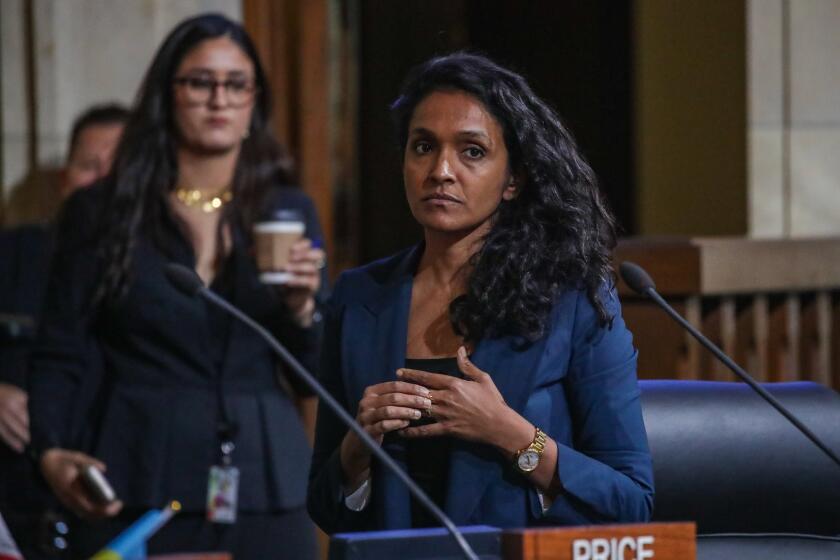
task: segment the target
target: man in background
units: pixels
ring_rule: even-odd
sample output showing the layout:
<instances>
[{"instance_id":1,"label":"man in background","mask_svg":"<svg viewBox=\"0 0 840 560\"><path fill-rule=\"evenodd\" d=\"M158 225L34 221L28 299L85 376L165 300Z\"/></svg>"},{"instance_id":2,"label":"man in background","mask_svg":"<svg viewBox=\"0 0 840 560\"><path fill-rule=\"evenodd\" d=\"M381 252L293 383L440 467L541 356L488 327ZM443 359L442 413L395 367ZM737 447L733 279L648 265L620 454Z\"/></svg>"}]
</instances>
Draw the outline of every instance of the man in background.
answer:
<instances>
[{"instance_id":1,"label":"man in background","mask_svg":"<svg viewBox=\"0 0 840 560\"><path fill-rule=\"evenodd\" d=\"M58 192L63 201L76 190L90 185L105 176L110 170L116 148L128 117L128 110L116 104L94 106L80 116L74 123L71 134L67 164L62 172Z\"/></svg>"},{"instance_id":2,"label":"man in background","mask_svg":"<svg viewBox=\"0 0 840 560\"><path fill-rule=\"evenodd\" d=\"M55 548L52 524L45 516L48 500L47 490L37 483L37 473L25 454L29 439L29 421L27 409L26 378L32 339L37 326L48 269L52 244L49 224L33 224L0 231L0 473L0 509L25 558L51 558L50 547ZM76 190L88 186L107 175L129 113L126 108L115 104L94 106L80 115L73 125L66 164L60 175L57 195L63 202Z\"/></svg>"}]
</instances>

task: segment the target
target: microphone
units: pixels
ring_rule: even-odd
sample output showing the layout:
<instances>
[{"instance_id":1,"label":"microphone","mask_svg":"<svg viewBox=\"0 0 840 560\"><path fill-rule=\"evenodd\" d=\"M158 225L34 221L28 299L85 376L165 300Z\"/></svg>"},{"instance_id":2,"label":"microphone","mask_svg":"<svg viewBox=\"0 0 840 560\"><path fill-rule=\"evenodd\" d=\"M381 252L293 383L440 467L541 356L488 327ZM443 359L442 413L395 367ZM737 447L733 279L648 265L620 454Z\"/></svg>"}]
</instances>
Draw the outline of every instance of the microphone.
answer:
<instances>
[{"instance_id":1,"label":"microphone","mask_svg":"<svg viewBox=\"0 0 840 560\"><path fill-rule=\"evenodd\" d=\"M649 291L656 293L655 285L652 279L644 269L635 263L628 261L624 261L619 268L621 277L624 281L632 290L641 295L649 297Z\"/></svg>"},{"instance_id":2,"label":"microphone","mask_svg":"<svg viewBox=\"0 0 840 560\"><path fill-rule=\"evenodd\" d=\"M620 276L629 287L637 293L652 300L672 318L685 329L739 378L788 420L795 427L830 458L834 463L840 466L840 458L806 426L777 399L772 395L742 368L669 305L656 290L653 280L643 268L633 262L625 261L619 267Z\"/></svg>"},{"instance_id":3,"label":"microphone","mask_svg":"<svg viewBox=\"0 0 840 560\"><path fill-rule=\"evenodd\" d=\"M191 297L197 296L204 287L204 284L195 272L182 265L176 264L168 264L165 268L165 274L168 280L181 292Z\"/></svg>"},{"instance_id":4,"label":"microphone","mask_svg":"<svg viewBox=\"0 0 840 560\"><path fill-rule=\"evenodd\" d=\"M208 289L194 271L178 263L171 263L165 266L165 274L169 281L181 292L191 297L198 296L227 312L248 326L264 339L285 364L319 397L320 403L325 405L351 430L357 435L371 452L378 459L407 486L412 495L447 529L456 541L466 558L470 560L480 560L453 522L374 440L316 379L297 360L292 354L261 325L229 302Z\"/></svg>"}]
</instances>

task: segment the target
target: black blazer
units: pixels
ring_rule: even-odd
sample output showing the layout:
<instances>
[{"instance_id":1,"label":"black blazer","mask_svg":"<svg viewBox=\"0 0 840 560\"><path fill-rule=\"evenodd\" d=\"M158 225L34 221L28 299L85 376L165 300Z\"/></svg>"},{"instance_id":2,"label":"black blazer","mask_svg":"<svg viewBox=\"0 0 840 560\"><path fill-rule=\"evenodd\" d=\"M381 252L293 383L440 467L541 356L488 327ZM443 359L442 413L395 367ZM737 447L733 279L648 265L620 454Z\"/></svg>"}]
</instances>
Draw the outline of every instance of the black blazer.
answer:
<instances>
[{"instance_id":1,"label":"black blazer","mask_svg":"<svg viewBox=\"0 0 840 560\"><path fill-rule=\"evenodd\" d=\"M7 383L25 389L27 365L31 351L35 326L39 316L51 245L50 229L47 225L33 224L0 231L0 383ZM26 457L0 442L0 511L9 514L41 511L47 502L43 487L39 483L31 463Z\"/></svg>"},{"instance_id":2,"label":"black blazer","mask_svg":"<svg viewBox=\"0 0 840 560\"><path fill-rule=\"evenodd\" d=\"M35 325L40 315L43 292L52 243L51 231L47 225L31 224L0 231L0 382L10 383L24 388L26 368Z\"/></svg>"},{"instance_id":3,"label":"black blazer","mask_svg":"<svg viewBox=\"0 0 840 560\"><path fill-rule=\"evenodd\" d=\"M172 223L165 234L166 252L143 235L132 252L132 280L122 300L93 310L88 306L103 268L94 243L95 225L104 207L104 184L78 193L68 200L59 230L45 301L43 320L31 366L29 403L34 445L39 449L67 445L66 420L77 414L75 394L87 372L86 347L95 346L101 354L103 369L101 396L89 412L96 428L88 451L108 464L107 477L127 507L158 507L171 498L180 500L186 510L199 511L205 508L208 468L219 461L217 426L220 418L216 384L221 375L226 411L238 427L233 462L240 470L240 511L272 511L300 507L304 502L310 450L292 398L276 383L277 364L268 346L242 325L230 320L221 335L208 322L213 313L201 299L189 298L174 288L164 276L165 264L174 261L194 268L194 251ZM299 329L292 321L280 297L258 281L258 273L242 231L234 227L232 252L225 266L232 302L275 334L305 365L315 363L319 328ZM307 237L320 240L321 235L312 201L298 189L277 189L269 198L269 205L299 208L307 218Z\"/></svg>"}]
</instances>

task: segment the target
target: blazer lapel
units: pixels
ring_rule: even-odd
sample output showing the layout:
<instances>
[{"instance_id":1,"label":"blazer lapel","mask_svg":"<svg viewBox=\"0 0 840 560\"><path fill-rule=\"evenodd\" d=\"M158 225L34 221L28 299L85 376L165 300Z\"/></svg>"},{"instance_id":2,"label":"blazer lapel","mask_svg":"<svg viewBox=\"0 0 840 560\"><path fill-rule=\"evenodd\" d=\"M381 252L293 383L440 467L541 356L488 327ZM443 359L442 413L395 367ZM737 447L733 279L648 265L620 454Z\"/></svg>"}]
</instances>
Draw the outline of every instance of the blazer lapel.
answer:
<instances>
[{"instance_id":1,"label":"blazer lapel","mask_svg":"<svg viewBox=\"0 0 840 560\"><path fill-rule=\"evenodd\" d=\"M482 370L490 374L508 406L521 414L527 402L545 345L546 337L525 347L517 336L480 341L471 358L474 364ZM500 459L498 451L484 444L455 439L450 462L445 511L456 524L471 524L470 517L476 508L489 481L494 478L501 478L503 469L507 468Z\"/></svg>"},{"instance_id":2,"label":"blazer lapel","mask_svg":"<svg viewBox=\"0 0 840 560\"><path fill-rule=\"evenodd\" d=\"M216 367L211 358L210 346L211 334L207 307L208 303L196 296L185 299L179 292L176 300L171 303L170 310L177 326L184 332L194 332L198 334L192 338L198 346L193 357L203 364L203 372L212 378L217 374ZM135 258L135 266L148 266L149 261L158 263L161 276L166 266L171 263L177 263L195 272L196 264L195 255L190 244L170 219L164 234L170 249L164 253L149 239L144 237L138 246ZM171 290L176 290L167 280Z\"/></svg>"},{"instance_id":3,"label":"blazer lapel","mask_svg":"<svg viewBox=\"0 0 840 560\"><path fill-rule=\"evenodd\" d=\"M249 308L253 308L254 304L249 305L249 298L257 297L259 301L271 301L270 295L263 296L259 293L271 289L258 280L259 275L254 262L248 256L245 241L238 230L234 228L232 241L233 247L228 265L233 267L233 288L230 296L230 303L247 313ZM237 355L236 344L249 338L250 334L250 328L245 326L237 319L231 317L228 324L227 334L224 345L221 371L217 375L223 375L230 370L233 357Z\"/></svg>"},{"instance_id":4,"label":"blazer lapel","mask_svg":"<svg viewBox=\"0 0 840 560\"><path fill-rule=\"evenodd\" d=\"M245 328L238 319L230 317L228 323L227 335L224 344L221 371L216 374L223 375L230 370L232 356L236 355L236 351L233 347L236 340L241 340L239 330ZM228 264L234 265L234 285L230 303L242 310L244 292L246 288L244 284L247 279L243 273L244 259L238 259L235 255L232 262Z\"/></svg>"},{"instance_id":5,"label":"blazer lapel","mask_svg":"<svg viewBox=\"0 0 840 560\"><path fill-rule=\"evenodd\" d=\"M413 278L419 258L422 253L422 246L417 246L408 252L396 268L377 297L364 306L375 318L375 325L367 352L369 359L366 365L369 373L365 377L365 387L378 383L396 379L396 370L405 365L407 326L410 307ZM410 495L407 488L396 476L375 464L373 477L374 485L372 496L379 516L378 525L384 529L411 528ZM398 437L390 435L383 440L383 448L405 470L405 443Z\"/></svg>"}]
</instances>

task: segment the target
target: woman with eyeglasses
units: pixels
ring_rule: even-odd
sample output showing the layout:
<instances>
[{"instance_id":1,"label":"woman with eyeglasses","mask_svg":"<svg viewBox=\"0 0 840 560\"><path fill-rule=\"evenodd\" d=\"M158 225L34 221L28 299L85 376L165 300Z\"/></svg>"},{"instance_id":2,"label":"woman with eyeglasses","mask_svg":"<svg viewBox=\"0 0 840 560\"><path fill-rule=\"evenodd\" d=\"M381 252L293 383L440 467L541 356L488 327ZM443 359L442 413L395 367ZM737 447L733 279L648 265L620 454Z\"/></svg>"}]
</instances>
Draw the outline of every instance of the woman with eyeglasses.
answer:
<instances>
[{"instance_id":1,"label":"woman with eyeglasses","mask_svg":"<svg viewBox=\"0 0 840 560\"><path fill-rule=\"evenodd\" d=\"M316 555L313 529L304 508L310 449L295 404L301 388L281 374L269 347L251 331L202 300L185 295L168 282L164 270L170 262L192 268L204 283L274 333L303 363L312 365L319 337L316 297L323 286L324 253L318 246L321 235L311 200L290 184L286 157L269 130L270 91L254 46L242 27L220 15L204 15L181 22L165 39L146 74L109 178L69 199L63 216L45 304L44 324L33 360L30 400L34 449L45 479L63 505L86 521L72 525L70 537L73 557L88 557L148 510L178 499L182 509L149 543L149 552L229 551L237 558L310 558ZM282 285L264 284L254 260L252 227L279 209L295 210L305 223L305 234L290 249ZM118 499L104 504L85 486L82 471L91 465L104 472ZM67 422L81 408L87 412L90 426L80 444ZM96 374L102 378L96 396L86 400L77 390L84 378Z\"/></svg>"}]
</instances>

